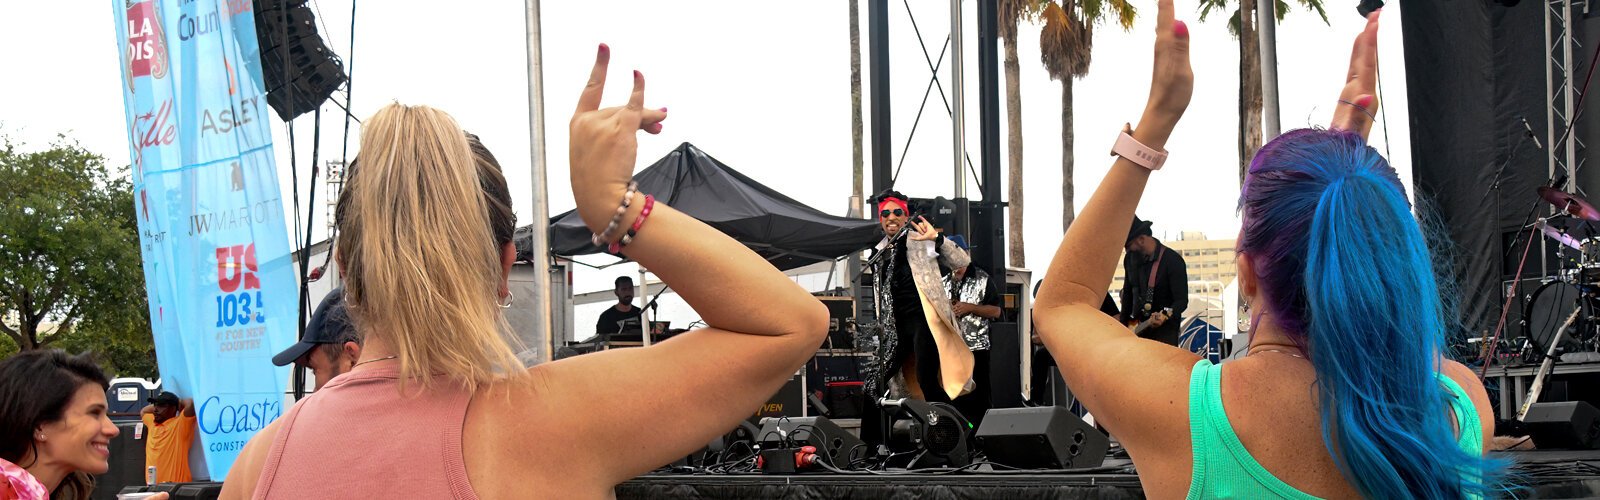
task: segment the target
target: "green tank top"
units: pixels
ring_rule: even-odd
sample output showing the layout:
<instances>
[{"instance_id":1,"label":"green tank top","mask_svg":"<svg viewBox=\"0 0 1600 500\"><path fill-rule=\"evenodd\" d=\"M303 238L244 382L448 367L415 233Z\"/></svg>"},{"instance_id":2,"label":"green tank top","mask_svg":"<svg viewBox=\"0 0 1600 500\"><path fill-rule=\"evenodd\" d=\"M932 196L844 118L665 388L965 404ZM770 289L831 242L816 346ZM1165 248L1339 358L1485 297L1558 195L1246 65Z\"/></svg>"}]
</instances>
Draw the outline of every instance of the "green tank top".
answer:
<instances>
[{"instance_id":1,"label":"green tank top","mask_svg":"<svg viewBox=\"0 0 1600 500\"><path fill-rule=\"evenodd\" d=\"M1188 498L1266 498L1311 499L1317 498L1294 488L1271 474L1252 457L1238 438L1229 422L1221 397L1221 366L1202 359L1193 366L1190 383L1189 412L1194 463ZM1460 435L1458 444L1471 454L1482 454L1482 429L1470 398L1462 387L1450 378L1436 373L1436 377L1451 393L1450 407L1455 415Z\"/></svg>"}]
</instances>

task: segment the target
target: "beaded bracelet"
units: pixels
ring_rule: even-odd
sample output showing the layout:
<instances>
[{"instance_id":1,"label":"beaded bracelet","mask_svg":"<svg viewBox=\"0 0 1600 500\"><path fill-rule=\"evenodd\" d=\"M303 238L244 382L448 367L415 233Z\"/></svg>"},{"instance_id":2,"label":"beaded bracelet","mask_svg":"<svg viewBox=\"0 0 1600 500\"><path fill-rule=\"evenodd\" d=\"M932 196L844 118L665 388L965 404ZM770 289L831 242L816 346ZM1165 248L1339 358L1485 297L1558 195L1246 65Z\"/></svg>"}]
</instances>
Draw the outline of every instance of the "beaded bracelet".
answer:
<instances>
[{"instance_id":1,"label":"beaded bracelet","mask_svg":"<svg viewBox=\"0 0 1600 500\"><path fill-rule=\"evenodd\" d=\"M648 217L652 212L655 201L654 196L647 194L640 215L636 218L631 227L622 237L618 242L612 243L608 246L608 253L617 254L621 248L631 243L633 239Z\"/></svg>"},{"instance_id":2,"label":"beaded bracelet","mask_svg":"<svg viewBox=\"0 0 1600 500\"><path fill-rule=\"evenodd\" d=\"M629 208L632 200L638 188L637 182L630 181L623 196L619 206L611 220L603 231L593 234L590 241L596 246L605 247L613 232L617 230L620 225L622 220Z\"/></svg>"}]
</instances>

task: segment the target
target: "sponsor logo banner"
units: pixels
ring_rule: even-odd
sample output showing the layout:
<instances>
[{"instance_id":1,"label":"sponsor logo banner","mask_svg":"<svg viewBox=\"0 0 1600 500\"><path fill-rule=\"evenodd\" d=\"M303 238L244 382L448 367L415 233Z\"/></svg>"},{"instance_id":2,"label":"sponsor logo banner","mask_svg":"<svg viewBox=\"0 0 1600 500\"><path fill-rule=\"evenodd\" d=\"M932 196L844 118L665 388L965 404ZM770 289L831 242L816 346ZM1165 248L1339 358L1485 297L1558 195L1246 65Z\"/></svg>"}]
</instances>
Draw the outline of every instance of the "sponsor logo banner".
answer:
<instances>
[{"instance_id":1,"label":"sponsor logo banner","mask_svg":"<svg viewBox=\"0 0 1600 500\"><path fill-rule=\"evenodd\" d=\"M291 265L290 249L275 168L251 2L243 0L113 0L121 63L128 140L134 169L135 199L152 327L164 388L196 401L200 441L211 478L224 478L245 441L283 413L283 395L289 371L272 365L269 358L295 341L298 292Z\"/></svg>"}]
</instances>

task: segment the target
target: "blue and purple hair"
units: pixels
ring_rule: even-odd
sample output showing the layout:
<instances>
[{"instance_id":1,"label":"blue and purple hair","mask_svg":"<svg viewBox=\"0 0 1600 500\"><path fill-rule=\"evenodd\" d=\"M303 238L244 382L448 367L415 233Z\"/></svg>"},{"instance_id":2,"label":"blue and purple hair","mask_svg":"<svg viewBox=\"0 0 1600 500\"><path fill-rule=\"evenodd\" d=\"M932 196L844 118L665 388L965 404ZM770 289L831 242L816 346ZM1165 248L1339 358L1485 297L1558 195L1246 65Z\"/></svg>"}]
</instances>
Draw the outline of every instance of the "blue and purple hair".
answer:
<instances>
[{"instance_id":1,"label":"blue and purple hair","mask_svg":"<svg viewBox=\"0 0 1600 500\"><path fill-rule=\"evenodd\" d=\"M1395 170L1359 135L1346 131L1301 129L1285 133L1259 149L1244 180L1240 205L1243 223L1238 250L1249 257L1268 318L1305 351L1315 367L1324 441L1345 477L1366 497L1455 498L1490 496L1500 491L1506 463L1466 453L1459 447L1452 422L1445 419L1452 394L1435 379L1445 344L1446 316L1427 243Z\"/></svg>"}]
</instances>

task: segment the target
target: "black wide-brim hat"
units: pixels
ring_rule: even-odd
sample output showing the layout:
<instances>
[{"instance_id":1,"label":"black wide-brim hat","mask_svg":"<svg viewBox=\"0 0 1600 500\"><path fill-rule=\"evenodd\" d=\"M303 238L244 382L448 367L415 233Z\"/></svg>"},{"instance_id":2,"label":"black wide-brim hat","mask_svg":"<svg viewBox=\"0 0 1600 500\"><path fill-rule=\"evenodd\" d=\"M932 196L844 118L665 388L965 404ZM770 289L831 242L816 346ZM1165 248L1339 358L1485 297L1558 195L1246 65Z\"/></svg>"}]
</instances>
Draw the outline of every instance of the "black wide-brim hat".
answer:
<instances>
[{"instance_id":1,"label":"black wide-brim hat","mask_svg":"<svg viewBox=\"0 0 1600 500\"><path fill-rule=\"evenodd\" d=\"M1133 240L1137 237L1143 235L1153 235L1151 228L1153 222L1140 219L1137 215L1135 215L1127 236L1125 241L1125 245Z\"/></svg>"}]
</instances>

